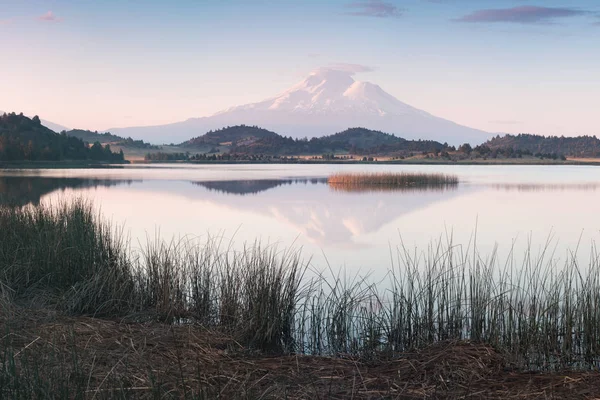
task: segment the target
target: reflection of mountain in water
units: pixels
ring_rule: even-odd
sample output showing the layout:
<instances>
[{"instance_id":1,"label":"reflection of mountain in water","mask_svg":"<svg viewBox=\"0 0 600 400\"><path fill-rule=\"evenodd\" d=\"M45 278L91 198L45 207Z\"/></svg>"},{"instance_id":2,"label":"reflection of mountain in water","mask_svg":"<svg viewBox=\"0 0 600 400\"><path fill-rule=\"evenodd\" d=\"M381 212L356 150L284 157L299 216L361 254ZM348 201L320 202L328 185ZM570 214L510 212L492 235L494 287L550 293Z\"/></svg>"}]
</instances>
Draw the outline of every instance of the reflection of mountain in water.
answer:
<instances>
[{"instance_id":1,"label":"reflection of mountain in water","mask_svg":"<svg viewBox=\"0 0 600 400\"><path fill-rule=\"evenodd\" d=\"M455 197L477 189L473 186L456 188L451 190L419 190L380 192L367 192L351 193L334 191L326 183L326 178L313 182L323 184L307 185L312 180L256 181L236 181L203 183L199 185L207 189L204 193L191 194L186 190L186 195L239 211L244 211L267 216L294 227L312 241L323 246L336 246L343 247L360 245L361 236L376 232L389 223L404 215L412 213L436 203L447 201ZM253 192L253 196L230 195Z\"/></svg>"},{"instance_id":2,"label":"reflection of mountain in water","mask_svg":"<svg viewBox=\"0 0 600 400\"><path fill-rule=\"evenodd\" d=\"M283 185L302 184L312 184L327 183L327 178L300 178L298 179L282 179L249 180L215 181L191 182L195 185L204 187L211 191L219 192L229 194L243 195L252 194L257 194Z\"/></svg>"},{"instance_id":3,"label":"reflection of mountain in water","mask_svg":"<svg viewBox=\"0 0 600 400\"><path fill-rule=\"evenodd\" d=\"M25 205L30 203L39 204L40 200L43 196L58 190L95 188L100 186L109 187L124 184L131 184L133 180L84 179L86 178L55 178L28 176L0 176L0 204Z\"/></svg>"}]
</instances>

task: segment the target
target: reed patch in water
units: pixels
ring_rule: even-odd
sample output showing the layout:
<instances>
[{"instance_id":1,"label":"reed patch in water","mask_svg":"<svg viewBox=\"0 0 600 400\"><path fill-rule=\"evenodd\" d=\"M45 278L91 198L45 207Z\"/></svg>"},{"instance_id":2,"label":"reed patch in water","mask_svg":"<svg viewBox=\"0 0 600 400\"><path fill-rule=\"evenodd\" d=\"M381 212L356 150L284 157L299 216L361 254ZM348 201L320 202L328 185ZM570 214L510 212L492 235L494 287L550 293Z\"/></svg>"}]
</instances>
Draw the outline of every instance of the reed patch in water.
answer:
<instances>
[{"instance_id":1,"label":"reed patch in water","mask_svg":"<svg viewBox=\"0 0 600 400\"><path fill-rule=\"evenodd\" d=\"M439 173L414 173L402 172L398 173L386 172L381 173L336 173L330 176L327 181L328 185L334 190L351 191L369 191L378 190L383 191L415 189L425 189L446 188L458 185L459 181L458 177L454 175Z\"/></svg>"}]
</instances>

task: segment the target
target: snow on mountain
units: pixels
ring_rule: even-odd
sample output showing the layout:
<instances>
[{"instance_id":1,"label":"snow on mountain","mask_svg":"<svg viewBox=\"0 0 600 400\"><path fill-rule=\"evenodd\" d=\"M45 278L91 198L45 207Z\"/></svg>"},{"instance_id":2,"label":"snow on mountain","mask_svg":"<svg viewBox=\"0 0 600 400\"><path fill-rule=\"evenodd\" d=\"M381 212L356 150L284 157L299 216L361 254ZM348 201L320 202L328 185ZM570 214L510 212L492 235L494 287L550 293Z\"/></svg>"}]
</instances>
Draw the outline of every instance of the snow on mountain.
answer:
<instances>
[{"instance_id":1,"label":"snow on mountain","mask_svg":"<svg viewBox=\"0 0 600 400\"><path fill-rule=\"evenodd\" d=\"M459 125L450 121L437 117L402 102L386 92L380 86L367 82L355 81L352 72L330 68L322 68L313 72L305 79L279 95L260 102L228 108L209 117L194 118L181 122L161 126L108 129L112 133L122 136L128 136L156 143L178 143L212 130L227 126L243 124L260 126L286 136L299 137L312 137L332 134L350 127L360 127L387 132L408 139L428 139L457 144L467 142L478 144L487 140L491 135L485 132Z\"/></svg>"},{"instance_id":2,"label":"snow on mountain","mask_svg":"<svg viewBox=\"0 0 600 400\"><path fill-rule=\"evenodd\" d=\"M347 72L332 70L319 70L312 73L309 77L278 96L259 103L230 108L216 114L217 115L239 111L277 111L289 113L302 113L310 115L345 114L361 113L368 116L383 116L389 114L396 114L400 115L412 113L421 114L425 116L430 115L401 102L381 89L378 85L367 82L355 81Z\"/></svg>"}]
</instances>

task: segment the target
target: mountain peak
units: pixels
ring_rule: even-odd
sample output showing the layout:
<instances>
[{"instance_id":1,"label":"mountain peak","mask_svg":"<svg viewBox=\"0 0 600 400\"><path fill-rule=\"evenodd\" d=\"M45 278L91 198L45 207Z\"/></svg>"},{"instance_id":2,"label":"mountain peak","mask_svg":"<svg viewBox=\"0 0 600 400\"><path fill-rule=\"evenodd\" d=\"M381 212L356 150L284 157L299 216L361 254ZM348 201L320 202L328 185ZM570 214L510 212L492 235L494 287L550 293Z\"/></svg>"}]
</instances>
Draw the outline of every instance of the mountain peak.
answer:
<instances>
[{"instance_id":1,"label":"mountain peak","mask_svg":"<svg viewBox=\"0 0 600 400\"><path fill-rule=\"evenodd\" d=\"M327 68L320 68L308 74L310 75L301 83L308 85L318 86L325 83L333 87L347 87L351 85L355 82L352 76L353 74L346 71L339 70Z\"/></svg>"},{"instance_id":2,"label":"mountain peak","mask_svg":"<svg viewBox=\"0 0 600 400\"><path fill-rule=\"evenodd\" d=\"M319 115L333 114L338 115L358 115L362 114L380 116L388 114L399 115L404 115L410 112L426 114L401 102L386 92L380 86L367 82L357 81L353 78L354 72L329 68L320 68L310 73L308 77L277 96L266 100L262 102L231 108L215 115L238 111L276 111L296 114Z\"/></svg>"}]
</instances>

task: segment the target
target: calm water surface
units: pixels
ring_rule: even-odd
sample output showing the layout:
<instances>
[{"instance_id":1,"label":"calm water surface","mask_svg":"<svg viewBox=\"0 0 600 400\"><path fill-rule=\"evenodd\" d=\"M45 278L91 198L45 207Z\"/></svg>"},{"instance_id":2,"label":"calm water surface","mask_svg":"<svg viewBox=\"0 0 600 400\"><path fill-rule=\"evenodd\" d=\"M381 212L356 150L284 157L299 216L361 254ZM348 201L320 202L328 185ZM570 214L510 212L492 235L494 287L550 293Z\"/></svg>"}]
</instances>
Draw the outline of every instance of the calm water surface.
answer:
<instances>
[{"instance_id":1,"label":"calm water surface","mask_svg":"<svg viewBox=\"0 0 600 400\"><path fill-rule=\"evenodd\" d=\"M223 236L237 247L257 239L285 247L298 246L317 269L345 267L346 271L379 274L391 266L398 247L403 246L418 255L429 247L450 240L465 251L471 251L475 242L481 258L485 259L496 250L502 262L511 256L519 262L529 247L536 254L547 248L548 258L559 264L564 263L571 251L576 251L581 264L589 263L593 243L600 239L600 168L580 166L461 166L319 165L153 165L103 169L0 170L0 199L17 199L21 204L50 202L77 197L91 199L105 217L125 227L134 246L158 235L166 239L183 236ZM379 192L340 192L328 187L325 179L329 174L340 171L387 171L440 172L457 174L461 182L458 187L442 190Z\"/></svg>"}]
</instances>

